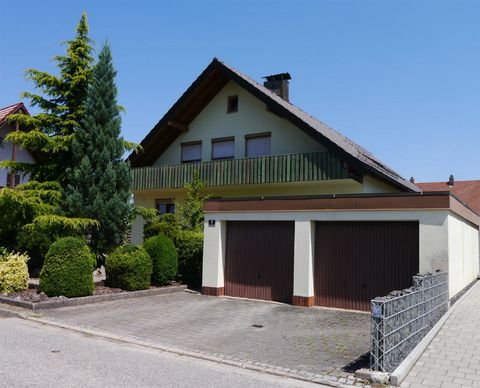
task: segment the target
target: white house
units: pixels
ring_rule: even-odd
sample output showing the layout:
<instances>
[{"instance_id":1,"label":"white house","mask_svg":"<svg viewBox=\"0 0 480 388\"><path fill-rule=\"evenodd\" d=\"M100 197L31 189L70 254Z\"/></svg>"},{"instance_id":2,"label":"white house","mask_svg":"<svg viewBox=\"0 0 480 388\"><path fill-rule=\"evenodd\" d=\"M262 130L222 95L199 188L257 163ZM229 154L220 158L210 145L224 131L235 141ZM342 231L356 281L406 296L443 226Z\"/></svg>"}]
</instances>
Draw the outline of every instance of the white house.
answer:
<instances>
[{"instance_id":1,"label":"white house","mask_svg":"<svg viewBox=\"0 0 480 388\"><path fill-rule=\"evenodd\" d=\"M128 157L134 169L134 195L136 204L156 208L161 212L172 212L185 196L184 184L190 181L196 169L206 183L212 198L205 206L205 231L202 292L211 295L223 295L280 301L305 306L317 305L364 310L369 309L370 299L411 285L411 275L439 270L449 270L450 296L454 296L475 278L479 273L478 244L480 216L450 192L425 192L387 166L368 151L292 104L288 95L290 75L286 73L267 76L263 85L215 58L141 142L144 151ZM141 242L143 222L138 219L133 230L133 242Z\"/></svg>"},{"instance_id":2,"label":"white house","mask_svg":"<svg viewBox=\"0 0 480 388\"><path fill-rule=\"evenodd\" d=\"M21 129L10 124L7 119L11 114L29 114L23 103L17 103L0 109L0 160L14 160L29 163L33 163L34 159L28 151L21 148L10 142L6 142L5 139L6 135L12 131L19 130ZM27 182L29 178L28 175L23 176L20 174L16 174L12 177L10 173L7 169L0 169L0 188L5 187L17 186L18 184Z\"/></svg>"}]
</instances>

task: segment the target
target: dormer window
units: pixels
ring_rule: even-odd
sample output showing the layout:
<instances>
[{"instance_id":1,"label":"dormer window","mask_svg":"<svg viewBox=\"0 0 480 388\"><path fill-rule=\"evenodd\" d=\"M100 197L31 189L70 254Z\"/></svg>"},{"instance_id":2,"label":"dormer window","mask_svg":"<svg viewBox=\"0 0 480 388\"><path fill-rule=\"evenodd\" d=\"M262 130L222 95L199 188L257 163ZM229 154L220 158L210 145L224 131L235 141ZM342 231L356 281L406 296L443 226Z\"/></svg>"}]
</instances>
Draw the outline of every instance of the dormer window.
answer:
<instances>
[{"instance_id":1,"label":"dormer window","mask_svg":"<svg viewBox=\"0 0 480 388\"><path fill-rule=\"evenodd\" d=\"M212 160L233 159L234 157L234 137L228 137L224 138L212 139Z\"/></svg>"},{"instance_id":2,"label":"dormer window","mask_svg":"<svg viewBox=\"0 0 480 388\"><path fill-rule=\"evenodd\" d=\"M202 142L200 141L195 141L197 142L182 143L181 158L182 163L199 162L202 160Z\"/></svg>"},{"instance_id":3,"label":"dormer window","mask_svg":"<svg viewBox=\"0 0 480 388\"><path fill-rule=\"evenodd\" d=\"M238 95L234 95L232 96L228 96L227 101L227 113L231 113L238 112Z\"/></svg>"}]
</instances>

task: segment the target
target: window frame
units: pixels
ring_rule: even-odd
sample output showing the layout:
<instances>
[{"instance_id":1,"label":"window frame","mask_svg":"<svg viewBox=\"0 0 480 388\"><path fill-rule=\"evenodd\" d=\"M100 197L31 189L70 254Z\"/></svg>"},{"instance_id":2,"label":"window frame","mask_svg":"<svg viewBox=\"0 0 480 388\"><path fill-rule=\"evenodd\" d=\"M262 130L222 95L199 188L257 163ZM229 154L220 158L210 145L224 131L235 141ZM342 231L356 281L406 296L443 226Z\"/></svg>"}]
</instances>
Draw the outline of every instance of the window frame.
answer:
<instances>
[{"instance_id":1,"label":"window frame","mask_svg":"<svg viewBox=\"0 0 480 388\"><path fill-rule=\"evenodd\" d=\"M231 136L227 137L215 138L211 139L211 146L212 144L211 151L211 159L212 161L221 160L231 160L235 158L235 138L234 136ZM233 142L233 151L232 156L224 157L219 157L215 158L214 155L214 144L222 143L224 142Z\"/></svg>"},{"instance_id":2,"label":"window frame","mask_svg":"<svg viewBox=\"0 0 480 388\"><path fill-rule=\"evenodd\" d=\"M14 185L15 186L11 187L10 183L11 181L11 177L12 173L7 173L7 176L6 183L5 187L12 188L13 188L17 186L21 183L21 179L20 174L15 174Z\"/></svg>"},{"instance_id":3,"label":"window frame","mask_svg":"<svg viewBox=\"0 0 480 388\"><path fill-rule=\"evenodd\" d=\"M184 163L198 163L202 161L202 142L201 140L199 141L194 141L181 143L181 154L180 156L182 165ZM194 146L196 145L200 145L200 159L184 160L184 147L187 146Z\"/></svg>"},{"instance_id":4,"label":"window frame","mask_svg":"<svg viewBox=\"0 0 480 388\"><path fill-rule=\"evenodd\" d=\"M158 199L155 199L155 207L158 212L160 215L167 214L174 214L176 209L174 199L170 198L162 198ZM166 211L162 213L160 210L160 205L165 205L166 207ZM173 207L173 212L168 211L169 207Z\"/></svg>"},{"instance_id":5,"label":"window frame","mask_svg":"<svg viewBox=\"0 0 480 388\"><path fill-rule=\"evenodd\" d=\"M232 113L236 113L238 112L239 104L239 99L238 95L231 95L227 97L227 106L226 113L228 114Z\"/></svg>"},{"instance_id":6,"label":"window frame","mask_svg":"<svg viewBox=\"0 0 480 388\"><path fill-rule=\"evenodd\" d=\"M245 136L245 147L244 152L245 158L249 158L266 156L270 156L272 155L271 150L271 140L272 136L271 132L261 132L263 133L259 133L247 134ZM267 136L270 140L270 152L269 154L254 156L249 156L247 155L248 147L248 140L258 138L267 138Z\"/></svg>"}]
</instances>

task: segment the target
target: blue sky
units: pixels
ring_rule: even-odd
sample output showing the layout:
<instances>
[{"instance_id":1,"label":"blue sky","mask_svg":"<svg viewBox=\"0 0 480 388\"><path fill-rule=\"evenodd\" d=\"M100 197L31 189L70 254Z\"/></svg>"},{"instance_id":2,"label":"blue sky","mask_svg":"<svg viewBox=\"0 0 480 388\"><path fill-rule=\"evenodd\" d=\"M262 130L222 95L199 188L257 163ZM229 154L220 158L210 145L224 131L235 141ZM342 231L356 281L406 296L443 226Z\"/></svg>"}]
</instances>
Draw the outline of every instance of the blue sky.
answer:
<instances>
[{"instance_id":1,"label":"blue sky","mask_svg":"<svg viewBox=\"0 0 480 388\"><path fill-rule=\"evenodd\" d=\"M407 178L414 176L417 181L445 181L451 173L459 180L480 179L480 1L407 0L403 1L386 0L236 1L109 1L29 1L3 3L0 25L2 48L0 55L0 107L17 102L22 91L32 91L33 85L24 79L24 70L30 67L55 73L52 56L64 53L63 41L72 38L82 10L88 13L91 36L99 50L103 41L109 40L118 74L119 103L126 108L122 128L124 137L138 143L215 56L259 81L263 75L287 71L292 75L290 90L291 102L338 130L370 151Z\"/></svg>"}]
</instances>

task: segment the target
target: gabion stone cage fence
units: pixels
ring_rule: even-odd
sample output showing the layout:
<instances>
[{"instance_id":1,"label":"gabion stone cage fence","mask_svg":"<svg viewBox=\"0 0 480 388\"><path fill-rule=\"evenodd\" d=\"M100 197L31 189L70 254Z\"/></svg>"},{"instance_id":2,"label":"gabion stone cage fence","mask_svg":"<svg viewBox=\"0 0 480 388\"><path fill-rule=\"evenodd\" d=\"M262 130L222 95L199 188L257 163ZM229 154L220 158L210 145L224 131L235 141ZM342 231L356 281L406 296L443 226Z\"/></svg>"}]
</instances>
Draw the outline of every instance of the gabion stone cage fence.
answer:
<instances>
[{"instance_id":1,"label":"gabion stone cage fence","mask_svg":"<svg viewBox=\"0 0 480 388\"><path fill-rule=\"evenodd\" d=\"M374 298L371 302L372 314L370 365L372 370L392 373L448 309L449 305L448 284L448 272L437 272L433 274L419 275L413 277L413 287L404 290L391 292L388 296Z\"/></svg>"}]
</instances>

